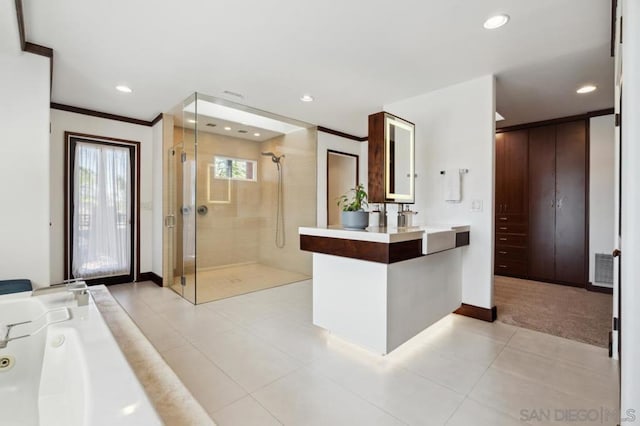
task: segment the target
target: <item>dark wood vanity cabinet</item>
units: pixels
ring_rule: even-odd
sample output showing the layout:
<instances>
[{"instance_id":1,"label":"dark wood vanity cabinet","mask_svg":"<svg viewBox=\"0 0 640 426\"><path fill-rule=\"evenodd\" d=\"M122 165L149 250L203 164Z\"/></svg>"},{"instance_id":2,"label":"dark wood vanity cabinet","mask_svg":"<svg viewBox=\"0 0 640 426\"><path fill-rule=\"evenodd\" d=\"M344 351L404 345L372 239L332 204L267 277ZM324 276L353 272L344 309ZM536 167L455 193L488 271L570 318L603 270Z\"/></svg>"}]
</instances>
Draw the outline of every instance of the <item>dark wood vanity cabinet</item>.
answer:
<instances>
[{"instance_id":1,"label":"dark wood vanity cabinet","mask_svg":"<svg viewBox=\"0 0 640 426\"><path fill-rule=\"evenodd\" d=\"M496 137L496 200L495 273L577 286L585 286L587 279L587 164L588 159L587 124L585 120L498 133ZM510 204L517 213L509 213L509 207L505 210L504 203ZM526 154L521 153L523 145Z\"/></svg>"}]
</instances>

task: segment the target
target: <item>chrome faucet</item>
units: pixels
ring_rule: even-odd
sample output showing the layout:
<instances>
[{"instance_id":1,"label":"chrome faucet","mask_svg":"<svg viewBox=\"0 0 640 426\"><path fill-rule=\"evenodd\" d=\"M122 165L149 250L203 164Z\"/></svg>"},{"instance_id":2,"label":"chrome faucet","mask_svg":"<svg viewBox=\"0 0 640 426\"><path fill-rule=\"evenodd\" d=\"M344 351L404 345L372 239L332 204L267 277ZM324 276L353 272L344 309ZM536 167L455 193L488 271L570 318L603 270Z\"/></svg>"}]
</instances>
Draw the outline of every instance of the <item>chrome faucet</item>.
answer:
<instances>
[{"instance_id":1,"label":"chrome faucet","mask_svg":"<svg viewBox=\"0 0 640 426\"><path fill-rule=\"evenodd\" d=\"M44 293L53 292L61 289L65 289L73 294L75 299L78 303L78 306L87 306L89 295L87 283L81 278L77 279L74 279L62 281L61 283L53 284L47 287L43 287L33 290L31 296L37 296Z\"/></svg>"}]
</instances>

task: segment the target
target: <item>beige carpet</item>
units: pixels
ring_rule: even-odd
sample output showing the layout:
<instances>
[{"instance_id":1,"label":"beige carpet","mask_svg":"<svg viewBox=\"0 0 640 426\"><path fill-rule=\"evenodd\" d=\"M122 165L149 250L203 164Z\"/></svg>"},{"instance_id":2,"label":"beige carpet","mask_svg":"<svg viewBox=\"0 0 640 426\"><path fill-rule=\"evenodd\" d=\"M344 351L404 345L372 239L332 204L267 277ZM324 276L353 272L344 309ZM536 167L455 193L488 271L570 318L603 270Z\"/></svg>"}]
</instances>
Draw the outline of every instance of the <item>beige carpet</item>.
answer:
<instances>
[{"instance_id":1,"label":"beige carpet","mask_svg":"<svg viewBox=\"0 0 640 426\"><path fill-rule=\"evenodd\" d=\"M494 283L494 300L498 310L498 321L602 347L608 347L609 338L608 334L611 329L612 307L612 295L588 291L584 289L499 276L495 276Z\"/></svg>"},{"instance_id":2,"label":"beige carpet","mask_svg":"<svg viewBox=\"0 0 640 426\"><path fill-rule=\"evenodd\" d=\"M310 279L310 277L306 275L257 263L243 264L202 271L198 271L196 286L198 304L230 297Z\"/></svg>"}]
</instances>

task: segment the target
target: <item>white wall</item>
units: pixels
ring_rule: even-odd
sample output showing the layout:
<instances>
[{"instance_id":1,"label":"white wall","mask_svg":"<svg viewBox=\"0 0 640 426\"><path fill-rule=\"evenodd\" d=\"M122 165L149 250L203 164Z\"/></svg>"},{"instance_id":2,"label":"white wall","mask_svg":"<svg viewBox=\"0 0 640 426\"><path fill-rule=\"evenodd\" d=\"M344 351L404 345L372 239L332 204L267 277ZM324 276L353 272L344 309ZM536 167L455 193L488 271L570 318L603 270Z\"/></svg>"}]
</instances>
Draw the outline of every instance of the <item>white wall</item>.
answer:
<instances>
[{"instance_id":1,"label":"white wall","mask_svg":"<svg viewBox=\"0 0 640 426\"><path fill-rule=\"evenodd\" d=\"M640 44L640 2L636 0L623 0L622 4L624 17L622 53L622 71L624 78L622 99L622 185L621 212L622 216L621 259L621 348L621 412L624 419L627 410L635 410L636 420L640 414L640 261L640 204L640 193L637 188L640 181L640 108Z\"/></svg>"},{"instance_id":2,"label":"white wall","mask_svg":"<svg viewBox=\"0 0 640 426\"><path fill-rule=\"evenodd\" d=\"M615 137L614 114L590 118L590 126L589 205L589 281L595 285L612 287L612 284L599 283L595 282L595 253L611 254L614 248L614 240L612 236L615 230L614 218L615 194Z\"/></svg>"},{"instance_id":3,"label":"white wall","mask_svg":"<svg viewBox=\"0 0 640 426\"><path fill-rule=\"evenodd\" d=\"M50 93L49 58L27 53L7 51L0 54L0 126L2 130L0 164L0 198L2 205L0 212L0 279L26 278L31 279L35 286L44 286L50 282L49 265L49 114Z\"/></svg>"},{"instance_id":4,"label":"white wall","mask_svg":"<svg viewBox=\"0 0 640 426\"><path fill-rule=\"evenodd\" d=\"M330 150L338 151L359 156L359 180L367 189L368 177L368 142L361 142L318 131L317 160L317 226L323 227L327 225L327 151Z\"/></svg>"},{"instance_id":5,"label":"white wall","mask_svg":"<svg viewBox=\"0 0 640 426\"><path fill-rule=\"evenodd\" d=\"M151 197L152 201L152 231L151 266L150 271L162 278L163 273L163 210L163 174L164 170L163 163L164 154L163 133L163 120L161 120L152 127L152 193ZM144 273L148 270L142 270Z\"/></svg>"},{"instance_id":6,"label":"white wall","mask_svg":"<svg viewBox=\"0 0 640 426\"><path fill-rule=\"evenodd\" d=\"M463 248L462 303L488 308L493 307L493 213L494 179L495 127L494 119L495 107L495 86L494 77L489 75L405 100L385 105L384 110L416 124L415 142L416 146L416 202L413 209L419 212L415 219L417 224L456 223L469 224L471 228L470 237L470 246ZM450 168L466 168L470 172L463 176L462 203L451 204L443 201L443 178L439 171ZM482 212L471 212L471 200L482 200L483 208Z\"/></svg>"},{"instance_id":7,"label":"white wall","mask_svg":"<svg viewBox=\"0 0 640 426\"><path fill-rule=\"evenodd\" d=\"M55 283L63 279L64 263L64 152L65 148L64 137L65 131L122 139L140 142L140 174L141 178L140 187L140 222L140 272L150 272L152 267L152 248L153 244L152 223L153 193L152 183L153 145L153 131L151 127L95 117L53 109L51 109L50 163L51 219L52 224L50 245L51 255L51 278Z\"/></svg>"}]
</instances>

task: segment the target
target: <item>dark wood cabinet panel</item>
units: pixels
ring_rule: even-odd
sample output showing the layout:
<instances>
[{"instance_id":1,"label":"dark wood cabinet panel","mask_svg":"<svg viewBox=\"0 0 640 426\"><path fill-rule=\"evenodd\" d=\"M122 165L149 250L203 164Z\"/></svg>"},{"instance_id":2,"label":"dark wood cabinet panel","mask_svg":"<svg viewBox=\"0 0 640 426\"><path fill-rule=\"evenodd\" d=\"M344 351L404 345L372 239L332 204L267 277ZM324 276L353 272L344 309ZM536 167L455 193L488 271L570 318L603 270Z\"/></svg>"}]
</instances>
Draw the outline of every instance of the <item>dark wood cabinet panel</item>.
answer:
<instances>
[{"instance_id":1,"label":"dark wood cabinet panel","mask_svg":"<svg viewBox=\"0 0 640 426\"><path fill-rule=\"evenodd\" d=\"M530 129L529 134L529 164L530 168L529 187L529 223L530 241L529 272L532 278L547 280L553 280L555 276L555 195L556 164L555 141L556 137L555 126L547 126Z\"/></svg>"},{"instance_id":2,"label":"dark wood cabinet panel","mask_svg":"<svg viewBox=\"0 0 640 426\"><path fill-rule=\"evenodd\" d=\"M557 125L556 136L556 220L555 224L556 244L556 268L555 280L580 285L586 284L586 257L586 179L587 173L586 122L580 121Z\"/></svg>"},{"instance_id":3,"label":"dark wood cabinet panel","mask_svg":"<svg viewBox=\"0 0 640 426\"><path fill-rule=\"evenodd\" d=\"M526 247L528 242L527 240L527 236L522 234L496 234L496 246L509 246Z\"/></svg>"},{"instance_id":4,"label":"dark wood cabinet panel","mask_svg":"<svg viewBox=\"0 0 640 426\"><path fill-rule=\"evenodd\" d=\"M380 203L385 202L384 179L384 152L385 148L384 137L384 112L369 115L368 152L368 201L371 203Z\"/></svg>"},{"instance_id":5,"label":"dark wood cabinet panel","mask_svg":"<svg viewBox=\"0 0 640 426\"><path fill-rule=\"evenodd\" d=\"M497 215L511 214L517 214L526 217L528 211L527 200L527 181L528 153L527 146L528 140L527 130L496 134L496 209L495 211Z\"/></svg>"},{"instance_id":6,"label":"dark wood cabinet panel","mask_svg":"<svg viewBox=\"0 0 640 426\"><path fill-rule=\"evenodd\" d=\"M512 260L503 260L497 259L495 265L495 274L501 275L518 276L518 277L523 276L527 274L527 263L522 261Z\"/></svg>"},{"instance_id":7,"label":"dark wood cabinet panel","mask_svg":"<svg viewBox=\"0 0 640 426\"><path fill-rule=\"evenodd\" d=\"M506 247L496 247L495 254L496 262L503 261L512 261L510 260L518 261L527 262L527 251L526 247Z\"/></svg>"},{"instance_id":8,"label":"dark wood cabinet panel","mask_svg":"<svg viewBox=\"0 0 640 426\"><path fill-rule=\"evenodd\" d=\"M526 234L528 231L528 227L526 223L517 223L501 222L497 222L496 225L496 233L507 233Z\"/></svg>"},{"instance_id":9,"label":"dark wood cabinet panel","mask_svg":"<svg viewBox=\"0 0 640 426\"><path fill-rule=\"evenodd\" d=\"M496 146L495 179L495 213L499 214L504 212L502 207L506 202L504 194L505 176L504 165L505 147L504 149L505 133L498 133L496 136Z\"/></svg>"},{"instance_id":10,"label":"dark wood cabinet panel","mask_svg":"<svg viewBox=\"0 0 640 426\"><path fill-rule=\"evenodd\" d=\"M527 274L527 244L528 224L527 220L528 210L527 194L528 190L527 180L528 176L528 132L524 130L505 133L497 133L496 138L496 167L495 244L496 248L494 269L496 274L518 276Z\"/></svg>"},{"instance_id":11,"label":"dark wood cabinet panel","mask_svg":"<svg viewBox=\"0 0 640 426\"><path fill-rule=\"evenodd\" d=\"M525 130L509 132L504 134L504 152L503 156L504 166L504 180L503 195L505 203L503 213L526 215L528 214L528 187L527 183L528 171L528 132Z\"/></svg>"}]
</instances>

